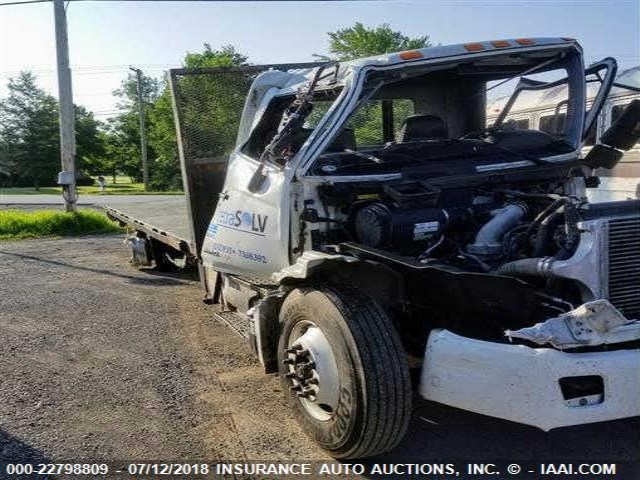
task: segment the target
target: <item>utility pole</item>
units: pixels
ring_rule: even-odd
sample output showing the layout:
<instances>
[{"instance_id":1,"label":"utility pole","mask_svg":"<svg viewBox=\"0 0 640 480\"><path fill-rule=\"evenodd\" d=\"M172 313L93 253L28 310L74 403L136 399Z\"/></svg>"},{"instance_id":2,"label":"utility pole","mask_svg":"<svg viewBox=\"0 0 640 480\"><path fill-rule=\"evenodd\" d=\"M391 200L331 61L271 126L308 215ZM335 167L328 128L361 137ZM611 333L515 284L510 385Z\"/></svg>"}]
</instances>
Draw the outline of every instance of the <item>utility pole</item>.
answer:
<instances>
[{"instance_id":1,"label":"utility pole","mask_svg":"<svg viewBox=\"0 0 640 480\"><path fill-rule=\"evenodd\" d=\"M143 172L143 177L144 189L146 192L149 188L149 181L147 157L146 129L145 122L145 113L142 89L142 71L137 68L130 67L130 69L136 73L137 85L137 96L139 119L140 140L141 156L141 160Z\"/></svg>"},{"instance_id":2,"label":"utility pole","mask_svg":"<svg viewBox=\"0 0 640 480\"><path fill-rule=\"evenodd\" d=\"M66 212L76 212L77 197L75 162L75 131L71 71L69 65L69 58L66 14L63 0L53 0L55 25L59 98L59 114L61 157L61 171L58 178L58 182L63 188L63 195Z\"/></svg>"}]
</instances>

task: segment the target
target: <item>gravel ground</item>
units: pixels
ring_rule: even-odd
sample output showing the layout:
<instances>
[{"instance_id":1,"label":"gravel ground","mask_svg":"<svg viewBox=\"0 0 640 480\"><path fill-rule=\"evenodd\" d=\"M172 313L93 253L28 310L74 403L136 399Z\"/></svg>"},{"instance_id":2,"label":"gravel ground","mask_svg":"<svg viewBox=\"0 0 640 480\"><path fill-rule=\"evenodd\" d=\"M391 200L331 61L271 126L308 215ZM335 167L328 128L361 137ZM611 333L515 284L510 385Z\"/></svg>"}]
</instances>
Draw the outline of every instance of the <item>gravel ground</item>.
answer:
<instances>
[{"instance_id":1,"label":"gravel ground","mask_svg":"<svg viewBox=\"0 0 640 480\"><path fill-rule=\"evenodd\" d=\"M277 378L263 374L242 340L212 319L210 308L202 303L198 282L187 276L171 276L130 268L121 236L91 236L79 238L51 239L0 243L0 460L93 460L196 459L273 460L328 459L305 437L285 410ZM409 434L397 451L376 460L403 462L466 460L477 461L550 459L604 461L639 460L640 422L636 419L562 429L545 434L537 429L418 401Z\"/></svg>"},{"instance_id":2,"label":"gravel ground","mask_svg":"<svg viewBox=\"0 0 640 480\"><path fill-rule=\"evenodd\" d=\"M210 458L251 459L256 458L287 459L302 455L306 458L327 458L302 436L293 420L285 415L277 380L261 373L243 340L213 321L209 308L200 301L199 283L186 276L165 276L152 271L138 271L131 267L120 236L92 236L88 237L0 243L0 274L2 294L0 301L0 456L33 455L35 451L54 459L195 459Z\"/></svg>"}]
</instances>

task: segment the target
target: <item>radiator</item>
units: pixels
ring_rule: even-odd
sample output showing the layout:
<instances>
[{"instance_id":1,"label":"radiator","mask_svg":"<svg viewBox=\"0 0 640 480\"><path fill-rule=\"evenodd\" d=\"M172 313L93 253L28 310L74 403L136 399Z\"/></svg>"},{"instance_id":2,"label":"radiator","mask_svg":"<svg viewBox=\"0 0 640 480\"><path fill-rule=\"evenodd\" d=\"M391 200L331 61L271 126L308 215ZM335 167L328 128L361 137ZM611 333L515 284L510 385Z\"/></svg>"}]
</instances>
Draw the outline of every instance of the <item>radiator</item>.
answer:
<instances>
[{"instance_id":1,"label":"radiator","mask_svg":"<svg viewBox=\"0 0 640 480\"><path fill-rule=\"evenodd\" d=\"M640 319L640 216L614 218L608 221L608 263L609 267L608 278L608 293L609 301L629 319Z\"/></svg>"}]
</instances>

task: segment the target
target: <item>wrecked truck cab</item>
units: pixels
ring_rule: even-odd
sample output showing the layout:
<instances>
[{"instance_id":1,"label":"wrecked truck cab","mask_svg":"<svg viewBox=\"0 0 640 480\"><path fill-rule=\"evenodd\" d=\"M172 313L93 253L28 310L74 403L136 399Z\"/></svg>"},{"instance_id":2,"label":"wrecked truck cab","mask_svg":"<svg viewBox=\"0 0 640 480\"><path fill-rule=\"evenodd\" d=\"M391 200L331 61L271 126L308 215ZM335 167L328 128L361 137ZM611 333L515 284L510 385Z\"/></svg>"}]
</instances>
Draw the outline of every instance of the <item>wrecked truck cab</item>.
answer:
<instances>
[{"instance_id":1,"label":"wrecked truck cab","mask_svg":"<svg viewBox=\"0 0 640 480\"><path fill-rule=\"evenodd\" d=\"M410 419L410 366L421 369L418 391L424 398L545 429L640 415L638 384L640 293L640 201L588 204L585 188L594 184L594 169L615 164L624 146L613 141L581 157L581 147L615 78L616 62L608 58L584 70L581 47L573 40L556 38L506 40L420 49L289 72L267 72L258 77L246 101L236 148L229 161L226 179L201 251L210 299L221 303L228 323L247 326L254 350L267 371L279 373L290 407L307 432L325 449L338 458L367 457L390 450L401 440ZM550 128L538 129L519 121L517 103L557 98ZM491 91L507 87L513 91L499 112L487 113ZM585 78L597 77L601 89L587 108ZM638 118L631 113L623 136L636 135Z\"/></svg>"}]
</instances>

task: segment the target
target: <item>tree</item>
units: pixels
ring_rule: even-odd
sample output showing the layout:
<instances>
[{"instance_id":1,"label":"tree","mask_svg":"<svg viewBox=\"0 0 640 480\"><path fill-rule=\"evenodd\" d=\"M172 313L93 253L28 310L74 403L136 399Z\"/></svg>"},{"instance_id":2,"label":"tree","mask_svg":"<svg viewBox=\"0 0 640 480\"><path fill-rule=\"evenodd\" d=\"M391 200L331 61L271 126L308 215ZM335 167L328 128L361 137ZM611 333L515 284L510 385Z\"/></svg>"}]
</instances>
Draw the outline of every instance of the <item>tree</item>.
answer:
<instances>
[{"instance_id":1,"label":"tree","mask_svg":"<svg viewBox=\"0 0 640 480\"><path fill-rule=\"evenodd\" d=\"M148 134L148 141L155 153L151 166L151 187L155 190L161 190L165 189L176 190L182 189L182 181L179 161L175 127L170 92L167 85L149 112L148 118L150 126Z\"/></svg>"},{"instance_id":2,"label":"tree","mask_svg":"<svg viewBox=\"0 0 640 480\"><path fill-rule=\"evenodd\" d=\"M235 140L236 130L234 119L241 112L250 79L245 75L231 76L201 76L185 77L180 84L181 98L188 98L190 103L182 105L187 137L193 141L187 146L207 150L203 155L220 155ZM146 121L150 182L153 190L182 189L182 182L169 84L147 76L142 75L142 90L146 116ZM136 79L131 73L114 94L120 98L118 106L123 112L110 120L102 132L105 155L101 162L95 159L105 173L115 175L120 172L139 180L141 175ZM202 52L187 52L182 65L189 68L228 67L247 64L247 57L236 50L233 46L227 45L215 50L205 43Z\"/></svg>"},{"instance_id":3,"label":"tree","mask_svg":"<svg viewBox=\"0 0 640 480\"><path fill-rule=\"evenodd\" d=\"M332 56L316 56L329 60L347 60L406 50L418 49L431 46L428 35L416 37L410 37L392 29L388 24L383 24L376 27L365 27L361 22L356 22L353 26L328 33L330 41L329 50ZM351 127L355 132L358 144L373 144L382 142L382 103L378 101L370 101L361 107L351 120ZM413 112L411 102L393 101L394 120L404 119Z\"/></svg>"},{"instance_id":4,"label":"tree","mask_svg":"<svg viewBox=\"0 0 640 480\"><path fill-rule=\"evenodd\" d=\"M60 153L58 103L56 99L37 86L35 76L29 72L21 72L17 77L9 80L7 97L0 102L0 175L4 184L34 186L37 190L41 186L56 185L57 174L60 170ZM91 113L81 106L75 106L76 126L76 147L79 179L84 171L91 173L93 162L104 155L104 146L99 129L100 124Z\"/></svg>"},{"instance_id":5,"label":"tree","mask_svg":"<svg viewBox=\"0 0 640 480\"><path fill-rule=\"evenodd\" d=\"M114 169L133 178L137 181L142 181L142 167L140 155L140 140L139 117L137 91L137 75L131 71L122 82L121 87L112 93L120 99L116 106L123 112L110 120L108 126L105 130L105 144L111 155L102 166L113 175L115 184L116 173ZM146 127L148 132L152 127L149 118L149 113L160 94L161 83L158 79L142 74L141 79L141 85L143 105L147 118ZM153 145L148 144L148 158L153 159L155 155Z\"/></svg>"},{"instance_id":6,"label":"tree","mask_svg":"<svg viewBox=\"0 0 640 480\"><path fill-rule=\"evenodd\" d=\"M106 153L104 135L101 133L102 123L96 119L92 113L82 106L75 106L76 159L77 165L79 171L86 174L95 175L99 175L105 172L103 165Z\"/></svg>"},{"instance_id":7,"label":"tree","mask_svg":"<svg viewBox=\"0 0 640 480\"><path fill-rule=\"evenodd\" d=\"M121 82L121 87L112 93L121 99L117 106L124 110L137 110L137 75L133 72L129 72L126 79ZM151 104L157 99L160 93L161 83L159 80L143 74L141 77L141 86L143 102L146 104Z\"/></svg>"},{"instance_id":8,"label":"tree","mask_svg":"<svg viewBox=\"0 0 640 480\"><path fill-rule=\"evenodd\" d=\"M180 98L189 100L181 103L181 107L185 139L184 146L188 155L207 157L225 155L234 143L240 114L251 79L243 73L229 73L229 74L210 76L185 76L180 82ZM153 189L182 189L182 183L170 93L166 84L148 112L148 142L154 153L150 167L151 185ZM246 65L247 57L236 50L233 46L227 45L215 50L205 43L202 52L190 52L185 55L184 66L188 68L227 67Z\"/></svg>"},{"instance_id":9,"label":"tree","mask_svg":"<svg viewBox=\"0 0 640 480\"><path fill-rule=\"evenodd\" d=\"M8 86L8 95L0 104L0 134L1 154L3 170L8 173L9 183L21 185L33 185L37 190L41 186L55 184L58 171L60 171L58 107L56 99L37 86L35 76L29 72L21 72L17 78L10 78Z\"/></svg>"},{"instance_id":10,"label":"tree","mask_svg":"<svg viewBox=\"0 0 640 480\"><path fill-rule=\"evenodd\" d=\"M331 54L329 58L337 60L347 60L381 54L427 47L431 45L427 35L411 38L398 31L393 31L388 24L383 24L376 27L365 27L361 22L356 22L353 26L328 33L330 40L329 50Z\"/></svg>"},{"instance_id":11,"label":"tree","mask_svg":"<svg viewBox=\"0 0 640 480\"><path fill-rule=\"evenodd\" d=\"M195 53L188 52L185 56L184 61L184 66L188 68L219 67L228 67L233 66L246 65L248 57L237 51L233 45L224 45L218 50L213 50L209 43L204 43L204 48L203 52Z\"/></svg>"},{"instance_id":12,"label":"tree","mask_svg":"<svg viewBox=\"0 0 640 480\"><path fill-rule=\"evenodd\" d=\"M131 136L126 132L121 129L121 125L112 121L106 127L102 133L105 150L105 154L101 161L101 174L110 174L113 178L113 183L116 183L116 177L118 172L127 175L139 181L141 177L139 153L137 144L131 140Z\"/></svg>"}]
</instances>

